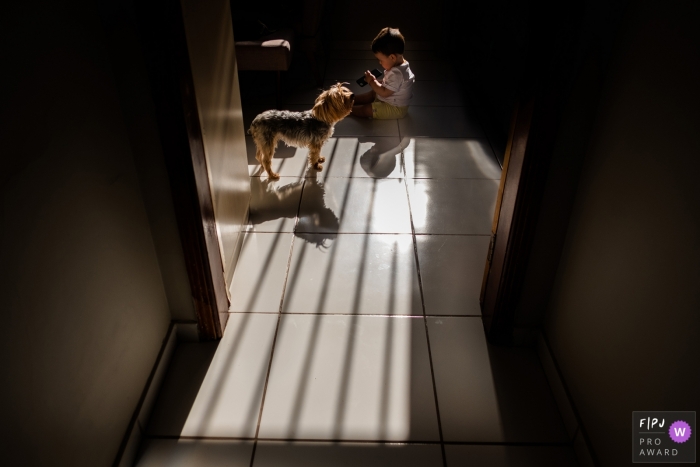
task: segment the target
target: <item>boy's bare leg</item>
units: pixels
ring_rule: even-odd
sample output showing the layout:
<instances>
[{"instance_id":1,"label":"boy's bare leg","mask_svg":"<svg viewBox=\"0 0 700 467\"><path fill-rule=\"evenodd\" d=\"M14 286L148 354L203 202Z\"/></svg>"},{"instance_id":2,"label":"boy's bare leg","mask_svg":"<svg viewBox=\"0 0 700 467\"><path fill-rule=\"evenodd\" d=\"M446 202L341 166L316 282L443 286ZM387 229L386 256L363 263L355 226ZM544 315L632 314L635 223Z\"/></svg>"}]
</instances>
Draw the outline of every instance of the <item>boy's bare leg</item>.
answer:
<instances>
[{"instance_id":1,"label":"boy's bare leg","mask_svg":"<svg viewBox=\"0 0 700 467\"><path fill-rule=\"evenodd\" d=\"M355 96L354 104L352 110L351 115L358 117L371 118L373 114L371 103L375 100L377 94L373 91L369 91L369 92L358 95Z\"/></svg>"},{"instance_id":2,"label":"boy's bare leg","mask_svg":"<svg viewBox=\"0 0 700 467\"><path fill-rule=\"evenodd\" d=\"M374 91L370 91L359 95L355 95L354 104L356 106L358 106L366 104L370 104L374 101L376 97L376 93Z\"/></svg>"},{"instance_id":3,"label":"boy's bare leg","mask_svg":"<svg viewBox=\"0 0 700 467\"><path fill-rule=\"evenodd\" d=\"M368 118L372 118L373 114L372 105L370 104L366 104L364 105L357 105L353 106L352 110L351 115L358 117Z\"/></svg>"}]
</instances>

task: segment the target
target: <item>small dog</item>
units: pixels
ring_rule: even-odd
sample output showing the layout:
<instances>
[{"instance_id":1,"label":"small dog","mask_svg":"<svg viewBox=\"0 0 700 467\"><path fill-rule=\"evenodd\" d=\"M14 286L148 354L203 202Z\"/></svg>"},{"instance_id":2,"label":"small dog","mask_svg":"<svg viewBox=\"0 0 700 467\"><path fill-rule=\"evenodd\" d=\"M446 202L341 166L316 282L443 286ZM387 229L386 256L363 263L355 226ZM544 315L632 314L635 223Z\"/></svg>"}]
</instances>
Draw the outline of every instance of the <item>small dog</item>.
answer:
<instances>
[{"instance_id":1,"label":"small dog","mask_svg":"<svg viewBox=\"0 0 700 467\"><path fill-rule=\"evenodd\" d=\"M326 159L320 156L321 147L332 136L335 124L351 113L355 95L341 83L337 83L328 90L324 91L316 98L314 107L308 111L300 112L269 110L258 115L253 121L248 132L253 138L256 145L256 158L272 180L279 178L279 174L272 171L271 162L279 139L291 146L309 148L309 164L318 171L322 170L322 164Z\"/></svg>"}]
</instances>

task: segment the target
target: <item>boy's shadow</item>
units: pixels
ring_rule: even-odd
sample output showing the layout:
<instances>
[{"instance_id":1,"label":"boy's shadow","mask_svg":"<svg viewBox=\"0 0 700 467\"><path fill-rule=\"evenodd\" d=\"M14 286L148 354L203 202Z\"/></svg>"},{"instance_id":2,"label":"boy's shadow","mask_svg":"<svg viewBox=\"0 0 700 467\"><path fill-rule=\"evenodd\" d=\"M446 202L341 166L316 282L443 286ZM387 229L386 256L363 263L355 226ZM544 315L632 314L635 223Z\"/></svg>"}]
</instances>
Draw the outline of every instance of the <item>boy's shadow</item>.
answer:
<instances>
[{"instance_id":1,"label":"boy's shadow","mask_svg":"<svg viewBox=\"0 0 700 467\"><path fill-rule=\"evenodd\" d=\"M410 139L405 137L397 147L390 144L383 143L383 139L378 142L375 140L364 140L360 138L358 143L373 142L373 146L360 155L359 160L360 165L367 175L373 178L386 178L394 172L397 162L397 156L408 146Z\"/></svg>"},{"instance_id":2,"label":"boy's shadow","mask_svg":"<svg viewBox=\"0 0 700 467\"><path fill-rule=\"evenodd\" d=\"M298 212L299 220L294 235L319 247L328 247L327 242L336 238L339 227L339 219L332 210L325 205L323 184L317 181L315 169L309 169L306 174L307 178L283 185L276 181L261 178L262 167L251 178L251 190L250 223L255 225L283 218L295 219ZM299 199L303 194L303 202Z\"/></svg>"}]
</instances>

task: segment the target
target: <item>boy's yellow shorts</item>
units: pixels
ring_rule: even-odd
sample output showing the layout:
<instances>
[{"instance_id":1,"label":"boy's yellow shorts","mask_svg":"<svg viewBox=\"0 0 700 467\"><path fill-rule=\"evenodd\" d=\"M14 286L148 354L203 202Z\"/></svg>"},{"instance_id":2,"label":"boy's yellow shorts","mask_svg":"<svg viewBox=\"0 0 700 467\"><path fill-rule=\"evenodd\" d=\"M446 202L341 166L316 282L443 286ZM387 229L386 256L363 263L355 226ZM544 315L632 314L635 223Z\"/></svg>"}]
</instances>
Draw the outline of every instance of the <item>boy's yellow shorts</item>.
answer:
<instances>
[{"instance_id":1,"label":"boy's yellow shorts","mask_svg":"<svg viewBox=\"0 0 700 467\"><path fill-rule=\"evenodd\" d=\"M383 101L376 99L372 103L373 119L399 119L404 118L407 114L409 106L394 106Z\"/></svg>"}]
</instances>

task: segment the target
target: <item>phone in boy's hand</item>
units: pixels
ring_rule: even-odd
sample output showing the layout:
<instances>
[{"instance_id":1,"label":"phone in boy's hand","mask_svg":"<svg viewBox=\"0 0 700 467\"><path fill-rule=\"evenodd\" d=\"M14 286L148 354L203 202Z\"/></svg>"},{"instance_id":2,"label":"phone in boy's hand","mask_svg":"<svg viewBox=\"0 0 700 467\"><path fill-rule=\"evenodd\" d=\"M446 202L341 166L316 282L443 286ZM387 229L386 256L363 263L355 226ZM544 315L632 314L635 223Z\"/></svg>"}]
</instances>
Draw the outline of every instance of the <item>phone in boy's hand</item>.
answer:
<instances>
[{"instance_id":1,"label":"phone in boy's hand","mask_svg":"<svg viewBox=\"0 0 700 467\"><path fill-rule=\"evenodd\" d=\"M383 71L379 71L381 70L374 68L371 72L371 73L375 78L379 78L382 74L383 76ZM361 77L356 81L359 86L362 87L366 86L368 84L365 80L364 74L362 77Z\"/></svg>"}]
</instances>

